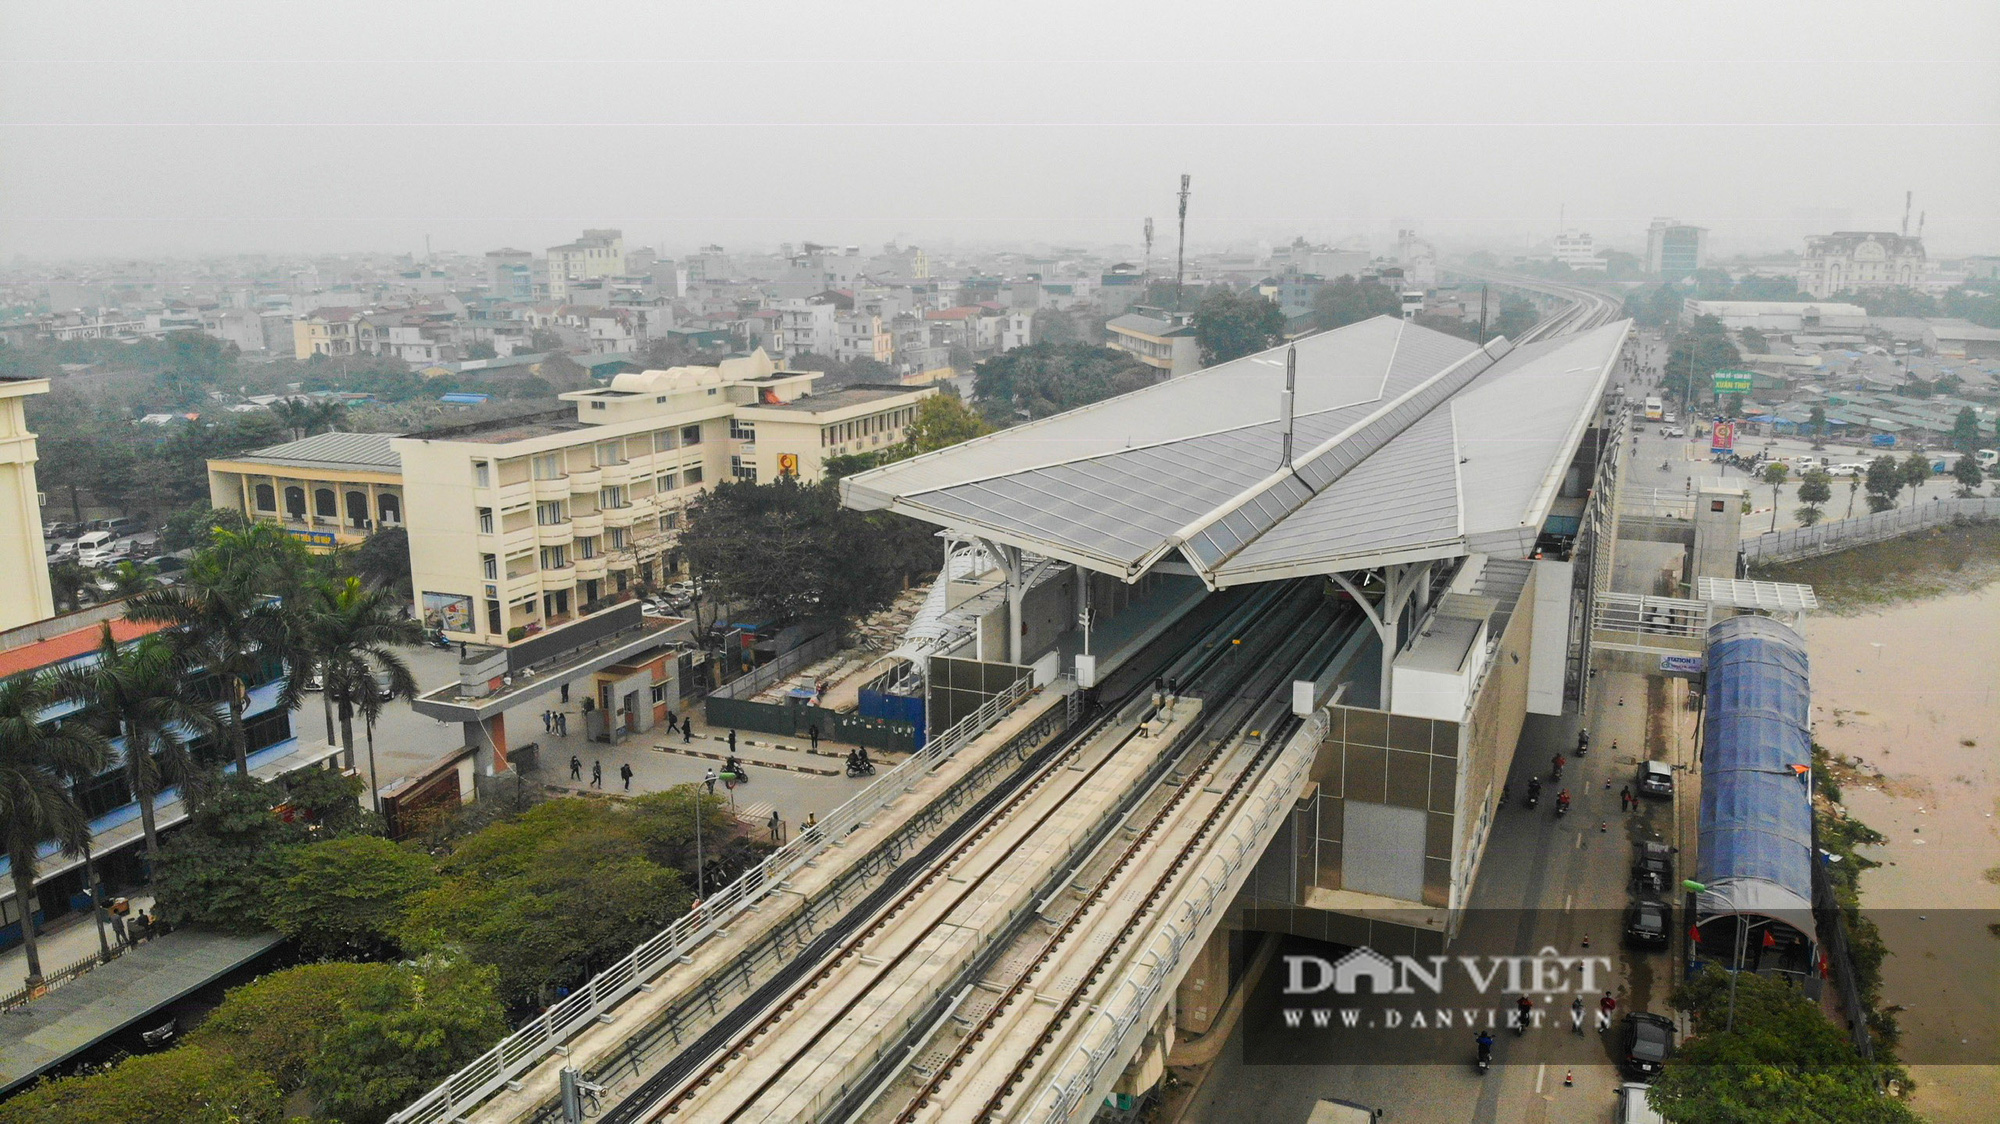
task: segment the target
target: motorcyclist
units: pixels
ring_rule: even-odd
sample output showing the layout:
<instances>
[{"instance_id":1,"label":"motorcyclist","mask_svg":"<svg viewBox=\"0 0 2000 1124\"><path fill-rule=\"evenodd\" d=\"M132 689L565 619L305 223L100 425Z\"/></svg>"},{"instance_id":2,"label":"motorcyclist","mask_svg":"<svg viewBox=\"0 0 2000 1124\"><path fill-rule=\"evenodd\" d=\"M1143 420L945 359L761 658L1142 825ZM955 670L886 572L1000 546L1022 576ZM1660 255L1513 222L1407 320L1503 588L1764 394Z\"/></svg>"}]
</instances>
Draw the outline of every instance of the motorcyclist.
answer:
<instances>
[{"instance_id":1,"label":"motorcyclist","mask_svg":"<svg viewBox=\"0 0 2000 1124\"><path fill-rule=\"evenodd\" d=\"M1579 731L1576 751L1579 757L1585 755L1588 749L1590 740L1587 727Z\"/></svg>"},{"instance_id":2,"label":"motorcyclist","mask_svg":"<svg viewBox=\"0 0 2000 1124\"><path fill-rule=\"evenodd\" d=\"M1553 778L1560 778L1564 767L1568 761L1562 754L1558 753L1552 757L1552 772Z\"/></svg>"},{"instance_id":3,"label":"motorcyclist","mask_svg":"<svg viewBox=\"0 0 2000 1124\"><path fill-rule=\"evenodd\" d=\"M1559 810L1566 811L1570 805L1571 801L1571 796L1569 790L1564 789L1559 792L1557 799L1557 805Z\"/></svg>"},{"instance_id":4,"label":"motorcyclist","mask_svg":"<svg viewBox=\"0 0 2000 1124\"><path fill-rule=\"evenodd\" d=\"M1531 777L1528 786L1528 793L1531 798L1539 798L1542 788L1543 781L1538 777Z\"/></svg>"},{"instance_id":5,"label":"motorcyclist","mask_svg":"<svg viewBox=\"0 0 2000 1124\"><path fill-rule=\"evenodd\" d=\"M1476 1037L1478 1052L1478 1058L1481 1063L1485 1063L1491 1060L1495 1040L1489 1032L1482 1030Z\"/></svg>"},{"instance_id":6,"label":"motorcyclist","mask_svg":"<svg viewBox=\"0 0 2000 1124\"><path fill-rule=\"evenodd\" d=\"M1517 1001L1516 1027L1518 1032L1524 1032L1529 1026L1534 1002L1530 997L1524 994Z\"/></svg>"}]
</instances>

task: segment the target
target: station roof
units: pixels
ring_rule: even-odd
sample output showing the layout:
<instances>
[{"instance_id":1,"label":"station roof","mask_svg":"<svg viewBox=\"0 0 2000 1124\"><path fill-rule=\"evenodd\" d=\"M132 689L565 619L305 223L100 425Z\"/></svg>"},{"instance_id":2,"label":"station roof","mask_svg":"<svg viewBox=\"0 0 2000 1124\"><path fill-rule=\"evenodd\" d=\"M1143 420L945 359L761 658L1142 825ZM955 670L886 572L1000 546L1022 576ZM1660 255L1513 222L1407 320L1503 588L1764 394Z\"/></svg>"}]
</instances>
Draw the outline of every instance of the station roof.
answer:
<instances>
[{"instance_id":1,"label":"station roof","mask_svg":"<svg viewBox=\"0 0 2000 1124\"><path fill-rule=\"evenodd\" d=\"M1522 557L1532 547L1599 402L1627 331L1625 322L1515 348L1503 339L1482 346L1387 316L1298 340L1293 463L1281 467L1286 347L1271 350L842 480L843 499L851 508L889 510L1131 580L1175 556L1212 587L1483 552Z\"/></svg>"}]
</instances>

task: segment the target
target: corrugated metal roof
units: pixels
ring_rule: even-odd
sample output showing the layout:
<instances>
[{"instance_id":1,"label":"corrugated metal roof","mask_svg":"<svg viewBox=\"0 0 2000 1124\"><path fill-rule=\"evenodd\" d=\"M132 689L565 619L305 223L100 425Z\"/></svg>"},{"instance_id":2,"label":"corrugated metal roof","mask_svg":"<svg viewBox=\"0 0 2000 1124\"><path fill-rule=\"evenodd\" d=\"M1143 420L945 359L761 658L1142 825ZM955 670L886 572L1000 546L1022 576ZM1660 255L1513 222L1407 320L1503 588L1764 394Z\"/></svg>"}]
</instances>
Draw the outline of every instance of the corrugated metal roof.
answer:
<instances>
[{"instance_id":1,"label":"corrugated metal roof","mask_svg":"<svg viewBox=\"0 0 2000 1124\"><path fill-rule=\"evenodd\" d=\"M1177 551L1213 586L1466 553L1469 533L1534 536L1597 403L1626 331L1622 324L1511 351L1504 341L1486 348L1388 316L1298 341L1293 464L1281 467L1283 347L842 481L849 506L890 509L1130 578ZM1468 446L1477 449L1486 478L1472 485L1458 463Z\"/></svg>"},{"instance_id":2,"label":"corrugated metal roof","mask_svg":"<svg viewBox=\"0 0 2000 1124\"><path fill-rule=\"evenodd\" d=\"M400 459L389 443L395 434L328 432L225 459L292 467L326 468L401 473Z\"/></svg>"}]
</instances>

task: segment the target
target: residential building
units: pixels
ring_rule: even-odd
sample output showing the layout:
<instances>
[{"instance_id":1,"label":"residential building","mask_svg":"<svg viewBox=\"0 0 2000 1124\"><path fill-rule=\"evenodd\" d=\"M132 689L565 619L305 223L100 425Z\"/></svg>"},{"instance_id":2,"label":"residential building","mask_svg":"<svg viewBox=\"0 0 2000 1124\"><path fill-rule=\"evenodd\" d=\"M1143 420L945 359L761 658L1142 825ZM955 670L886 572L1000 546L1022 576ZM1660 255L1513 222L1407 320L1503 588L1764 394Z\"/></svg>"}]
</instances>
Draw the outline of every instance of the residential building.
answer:
<instances>
[{"instance_id":1,"label":"residential building","mask_svg":"<svg viewBox=\"0 0 2000 1124\"><path fill-rule=\"evenodd\" d=\"M573 283L622 275L626 272L625 255L621 231L613 229L586 230L575 242L549 248L545 261L546 299L563 303L574 299L570 289Z\"/></svg>"},{"instance_id":2,"label":"residential building","mask_svg":"<svg viewBox=\"0 0 2000 1124\"><path fill-rule=\"evenodd\" d=\"M1955 359L1989 359L2000 357L2000 330L1984 327L1960 318L1931 318L1926 321L1925 346L1932 356Z\"/></svg>"},{"instance_id":3,"label":"residential building","mask_svg":"<svg viewBox=\"0 0 2000 1124\"><path fill-rule=\"evenodd\" d=\"M782 475L816 479L824 457L880 448L902 439L927 388L860 386L821 395L810 392L818 372L782 371L762 350L710 366L617 374L606 387L565 393L566 409L427 431L389 439L400 465L417 603L426 622L458 639L501 648L526 642L606 611L631 585L656 583L678 569L677 544L685 503L717 480L768 481Z\"/></svg>"},{"instance_id":4,"label":"residential building","mask_svg":"<svg viewBox=\"0 0 2000 1124\"><path fill-rule=\"evenodd\" d=\"M404 505L401 466L388 434L329 432L223 459L210 460L207 464L212 507L240 511L248 520L276 523L314 549L322 552L360 543L377 529L402 526Z\"/></svg>"},{"instance_id":5,"label":"residential building","mask_svg":"<svg viewBox=\"0 0 2000 1124\"><path fill-rule=\"evenodd\" d=\"M832 357L842 362L865 357L886 364L893 360L895 353L892 335L880 315L867 312L842 312L836 314L834 323L835 335Z\"/></svg>"},{"instance_id":6,"label":"residential building","mask_svg":"<svg viewBox=\"0 0 2000 1124\"><path fill-rule=\"evenodd\" d=\"M246 354L262 353L267 347L263 315L250 309L217 309L202 315L201 331L236 346Z\"/></svg>"},{"instance_id":7,"label":"residential building","mask_svg":"<svg viewBox=\"0 0 2000 1124\"><path fill-rule=\"evenodd\" d=\"M1554 242L1554 260L1580 271L1590 271L1605 270L1605 261L1597 256L1592 236L1587 232L1569 231L1558 234Z\"/></svg>"},{"instance_id":8,"label":"residential building","mask_svg":"<svg viewBox=\"0 0 2000 1124\"><path fill-rule=\"evenodd\" d=\"M783 301L778 307L780 348L784 357L789 359L805 353L829 356L833 353L836 341L836 318L839 312L833 303L817 301L809 298L796 298Z\"/></svg>"},{"instance_id":9,"label":"residential building","mask_svg":"<svg viewBox=\"0 0 2000 1124\"><path fill-rule=\"evenodd\" d=\"M1134 355L1143 363L1160 371L1163 377L1172 377L1189 373L1199 368L1199 352L1192 325L1186 317L1170 314L1160 309L1138 306L1129 313L1106 322L1106 346Z\"/></svg>"},{"instance_id":10,"label":"residential building","mask_svg":"<svg viewBox=\"0 0 2000 1124\"><path fill-rule=\"evenodd\" d=\"M1924 279L1927 258L1921 239L1888 232L1836 232L1830 235L1809 237L1798 271L1798 288L1814 297L1823 298L1846 290L1917 285Z\"/></svg>"},{"instance_id":11,"label":"residential building","mask_svg":"<svg viewBox=\"0 0 2000 1124\"><path fill-rule=\"evenodd\" d=\"M364 313L352 307L322 307L293 320L293 335L296 360L306 360L315 355L346 356L357 354L359 349L359 327Z\"/></svg>"},{"instance_id":12,"label":"residential building","mask_svg":"<svg viewBox=\"0 0 2000 1124\"><path fill-rule=\"evenodd\" d=\"M486 253L487 281L492 295L503 300L528 301L534 298L534 261L532 252L508 248L504 248Z\"/></svg>"},{"instance_id":13,"label":"residential building","mask_svg":"<svg viewBox=\"0 0 2000 1124\"><path fill-rule=\"evenodd\" d=\"M1008 312L1002 320L999 349L1002 353L1026 346L1033 342L1032 321L1034 312L1017 308Z\"/></svg>"},{"instance_id":14,"label":"residential building","mask_svg":"<svg viewBox=\"0 0 2000 1124\"><path fill-rule=\"evenodd\" d=\"M1133 305L1145 298L1146 286L1151 279L1146 272L1130 263L1120 261L1101 274L1099 281L1099 301L1107 314L1111 316L1121 315Z\"/></svg>"},{"instance_id":15,"label":"residential building","mask_svg":"<svg viewBox=\"0 0 2000 1124\"><path fill-rule=\"evenodd\" d=\"M1647 273L1671 279L1685 278L1703 267L1705 257L1707 233L1705 228L1681 224L1671 218L1654 218L1648 230L1645 269Z\"/></svg>"},{"instance_id":16,"label":"residential building","mask_svg":"<svg viewBox=\"0 0 2000 1124\"><path fill-rule=\"evenodd\" d=\"M26 397L49 392L48 379L0 377L0 572L15 576L0 583L0 629L12 628L54 615L44 542L40 491L36 480L37 441L25 418Z\"/></svg>"}]
</instances>

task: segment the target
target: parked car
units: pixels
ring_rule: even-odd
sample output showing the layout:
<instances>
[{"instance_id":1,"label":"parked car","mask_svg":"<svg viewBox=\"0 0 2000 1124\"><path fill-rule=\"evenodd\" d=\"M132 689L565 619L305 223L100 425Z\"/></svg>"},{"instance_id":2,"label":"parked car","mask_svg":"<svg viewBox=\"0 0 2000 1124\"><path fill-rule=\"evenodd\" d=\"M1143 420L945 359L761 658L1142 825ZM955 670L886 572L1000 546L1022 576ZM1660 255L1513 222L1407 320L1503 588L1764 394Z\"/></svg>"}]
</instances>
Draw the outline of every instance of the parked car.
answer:
<instances>
[{"instance_id":1,"label":"parked car","mask_svg":"<svg viewBox=\"0 0 2000 1124\"><path fill-rule=\"evenodd\" d=\"M1642 899L1634 902L1628 907L1625 930L1626 940L1633 946L1649 948L1666 948L1671 940L1672 909L1664 902Z\"/></svg>"},{"instance_id":2,"label":"parked car","mask_svg":"<svg viewBox=\"0 0 2000 1124\"><path fill-rule=\"evenodd\" d=\"M122 559L120 552L113 546L105 546L92 549L78 551L76 560L79 565L88 568L101 568L114 564Z\"/></svg>"},{"instance_id":3,"label":"parked car","mask_svg":"<svg viewBox=\"0 0 2000 1124\"><path fill-rule=\"evenodd\" d=\"M1644 795L1659 798L1671 798L1674 792L1674 780L1671 765L1660 761L1646 761L1640 765L1638 783L1639 791Z\"/></svg>"},{"instance_id":4,"label":"parked car","mask_svg":"<svg viewBox=\"0 0 2000 1124\"><path fill-rule=\"evenodd\" d=\"M1664 1117L1650 1106L1647 1096L1649 1085L1637 1082L1626 1082L1618 1091L1620 1105L1617 1119L1619 1124L1665 1124Z\"/></svg>"},{"instance_id":5,"label":"parked car","mask_svg":"<svg viewBox=\"0 0 2000 1124\"><path fill-rule=\"evenodd\" d=\"M1827 466L1826 470L1831 477L1844 478L1864 475L1866 471L1866 465L1855 463L1841 463Z\"/></svg>"},{"instance_id":6,"label":"parked car","mask_svg":"<svg viewBox=\"0 0 2000 1124\"><path fill-rule=\"evenodd\" d=\"M1675 1028L1673 1023L1664 1017L1646 1012L1638 1012L1627 1016L1624 1022L1622 1063L1628 1074L1641 1081L1650 1081L1659 1076L1672 1053Z\"/></svg>"},{"instance_id":7,"label":"parked car","mask_svg":"<svg viewBox=\"0 0 2000 1124\"><path fill-rule=\"evenodd\" d=\"M120 517L93 521L88 525L92 531L109 532L114 538L128 536L139 533L142 529L141 523L137 518Z\"/></svg>"},{"instance_id":8,"label":"parked car","mask_svg":"<svg viewBox=\"0 0 2000 1124\"><path fill-rule=\"evenodd\" d=\"M97 530L89 532L79 537L74 544L78 553L109 548L116 540L116 536L108 531Z\"/></svg>"},{"instance_id":9,"label":"parked car","mask_svg":"<svg viewBox=\"0 0 2000 1124\"><path fill-rule=\"evenodd\" d=\"M1649 840L1639 844L1634 853L1632 868L1632 878L1636 885L1654 892L1663 892L1673 878L1673 859L1674 849L1665 843Z\"/></svg>"}]
</instances>

